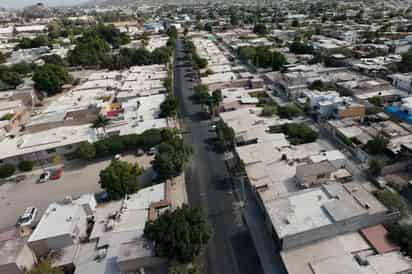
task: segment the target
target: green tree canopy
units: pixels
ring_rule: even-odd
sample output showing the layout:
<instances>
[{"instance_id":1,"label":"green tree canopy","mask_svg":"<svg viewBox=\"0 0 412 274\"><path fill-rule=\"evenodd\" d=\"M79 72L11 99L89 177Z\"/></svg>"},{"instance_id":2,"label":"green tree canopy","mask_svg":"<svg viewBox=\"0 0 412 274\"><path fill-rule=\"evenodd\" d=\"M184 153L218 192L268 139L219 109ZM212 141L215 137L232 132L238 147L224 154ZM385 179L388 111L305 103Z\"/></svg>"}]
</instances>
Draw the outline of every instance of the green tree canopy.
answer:
<instances>
[{"instance_id":1,"label":"green tree canopy","mask_svg":"<svg viewBox=\"0 0 412 274\"><path fill-rule=\"evenodd\" d=\"M385 152L388 142L388 140L381 134L379 134L375 136L374 135L373 139L368 141L366 145L366 147L369 153L373 155L377 155L382 154Z\"/></svg>"},{"instance_id":2,"label":"green tree canopy","mask_svg":"<svg viewBox=\"0 0 412 274\"><path fill-rule=\"evenodd\" d=\"M44 91L49 95L53 95L59 93L62 89L63 85L70 82L72 78L65 69L64 67L58 65L52 64L46 64L36 69L33 76L33 80L35 83L35 87L37 90Z\"/></svg>"},{"instance_id":3,"label":"green tree canopy","mask_svg":"<svg viewBox=\"0 0 412 274\"><path fill-rule=\"evenodd\" d=\"M368 165L369 165L368 171L370 175L375 176L379 176L381 175L381 171L383 167L383 161L378 158L371 158L369 161Z\"/></svg>"},{"instance_id":4,"label":"green tree canopy","mask_svg":"<svg viewBox=\"0 0 412 274\"><path fill-rule=\"evenodd\" d=\"M28 160L24 160L20 161L18 165L18 169L21 171L28 172L26 171L31 171L33 168L34 163L32 161Z\"/></svg>"},{"instance_id":5,"label":"green tree canopy","mask_svg":"<svg viewBox=\"0 0 412 274\"><path fill-rule=\"evenodd\" d=\"M81 143L80 143L79 147L77 151L78 158L89 161L95 159L96 155L96 150L94 145L86 141Z\"/></svg>"},{"instance_id":6,"label":"green tree canopy","mask_svg":"<svg viewBox=\"0 0 412 274\"><path fill-rule=\"evenodd\" d=\"M278 106L278 114L280 118L286 118L290 119L294 117L296 117L302 115L303 112L302 111L299 107L292 103L291 103L284 106Z\"/></svg>"},{"instance_id":7,"label":"green tree canopy","mask_svg":"<svg viewBox=\"0 0 412 274\"><path fill-rule=\"evenodd\" d=\"M203 274L203 272L202 272L196 267L184 264L175 264L170 267L168 271L168 274Z\"/></svg>"},{"instance_id":8,"label":"green tree canopy","mask_svg":"<svg viewBox=\"0 0 412 274\"><path fill-rule=\"evenodd\" d=\"M184 143L182 138L178 135L174 133L167 136L166 141L164 137L164 141L158 145L158 152L155 157L153 164L153 167L161 179L171 178L180 174L189 160L190 156L192 152L191 148Z\"/></svg>"},{"instance_id":9,"label":"green tree canopy","mask_svg":"<svg viewBox=\"0 0 412 274\"><path fill-rule=\"evenodd\" d=\"M36 48L44 46L49 46L50 44L50 40L49 42L48 36L44 35L39 35L33 39L27 38L22 38L17 46L17 48L21 49L25 49Z\"/></svg>"},{"instance_id":10,"label":"green tree canopy","mask_svg":"<svg viewBox=\"0 0 412 274\"><path fill-rule=\"evenodd\" d=\"M165 100L160 106L160 117L168 117L176 115L177 113L178 102L176 98L172 95L168 95Z\"/></svg>"},{"instance_id":11,"label":"green tree canopy","mask_svg":"<svg viewBox=\"0 0 412 274\"><path fill-rule=\"evenodd\" d=\"M107 56L110 49L109 44L95 31L89 31L83 34L83 35L77 42L74 50L70 51L68 56L68 60L72 65L93 66L102 64Z\"/></svg>"},{"instance_id":12,"label":"green tree canopy","mask_svg":"<svg viewBox=\"0 0 412 274\"><path fill-rule=\"evenodd\" d=\"M56 268L52 267L50 263L48 261L44 261L42 262L31 270L32 271L27 272L27 274L64 274L64 271L60 268Z\"/></svg>"},{"instance_id":13,"label":"green tree canopy","mask_svg":"<svg viewBox=\"0 0 412 274\"><path fill-rule=\"evenodd\" d=\"M297 54L313 54L314 51L313 46L306 43L305 43L299 39L296 39L289 47L290 52Z\"/></svg>"},{"instance_id":14,"label":"green tree canopy","mask_svg":"<svg viewBox=\"0 0 412 274\"><path fill-rule=\"evenodd\" d=\"M4 164L0 166L0 178L6 178L11 176L15 173L16 169L16 167L14 165L10 164Z\"/></svg>"},{"instance_id":15,"label":"green tree canopy","mask_svg":"<svg viewBox=\"0 0 412 274\"><path fill-rule=\"evenodd\" d=\"M259 35L263 35L262 36L267 34L267 29L265 24L259 23L255 25L253 29L253 32Z\"/></svg>"},{"instance_id":16,"label":"green tree canopy","mask_svg":"<svg viewBox=\"0 0 412 274\"><path fill-rule=\"evenodd\" d=\"M136 164L132 164L124 161L117 160L113 160L109 166L100 172L100 180L99 182L102 188L106 190L110 198L116 200L123 198L127 194L131 194L137 192L139 188L138 176L142 175L143 169Z\"/></svg>"},{"instance_id":17,"label":"green tree canopy","mask_svg":"<svg viewBox=\"0 0 412 274\"><path fill-rule=\"evenodd\" d=\"M156 243L156 250L158 255L184 263L191 262L201 252L202 248L208 241L211 235L211 231L207 223L206 217L200 209L192 208L184 204L181 209L180 207L174 211L167 211L161 215L158 219L153 222L147 222L144 231L144 237Z\"/></svg>"},{"instance_id":18,"label":"green tree canopy","mask_svg":"<svg viewBox=\"0 0 412 274\"><path fill-rule=\"evenodd\" d=\"M381 190L376 192L376 196L378 199L380 201L387 207L390 209L399 210L399 211L403 216L406 212L406 206L399 194L390 190Z\"/></svg>"}]
</instances>

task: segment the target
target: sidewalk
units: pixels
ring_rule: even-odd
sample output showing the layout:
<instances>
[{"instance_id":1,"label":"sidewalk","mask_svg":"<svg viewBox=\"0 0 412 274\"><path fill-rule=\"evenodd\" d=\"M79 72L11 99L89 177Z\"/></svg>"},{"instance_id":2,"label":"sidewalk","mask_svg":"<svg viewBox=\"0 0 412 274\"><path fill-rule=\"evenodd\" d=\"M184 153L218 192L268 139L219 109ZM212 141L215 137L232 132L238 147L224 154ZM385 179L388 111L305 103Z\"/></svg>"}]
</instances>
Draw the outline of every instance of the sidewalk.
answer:
<instances>
[{"instance_id":1,"label":"sidewalk","mask_svg":"<svg viewBox=\"0 0 412 274\"><path fill-rule=\"evenodd\" d=\"M182 206L183 204L187 204L188 203L188 199L186 190L185 177L185 172L180 175L172 179L171 192L171 204L172 210Z\"/></svg>"},{"instance_id":2,"label":"sidewalk","mask_svg":"<svg viewBox=\"0 0 412 274\"><path fill-rule=\"evenodd\" d=\"M265 274L285 274L287 273L284 267L277 247L274 240L271 236L265 223L261 212L256 203L249 201L247 205L243 210L243 215L255 245L255 248L259 257L262 268Z\"/></svg>"}]
</instances>

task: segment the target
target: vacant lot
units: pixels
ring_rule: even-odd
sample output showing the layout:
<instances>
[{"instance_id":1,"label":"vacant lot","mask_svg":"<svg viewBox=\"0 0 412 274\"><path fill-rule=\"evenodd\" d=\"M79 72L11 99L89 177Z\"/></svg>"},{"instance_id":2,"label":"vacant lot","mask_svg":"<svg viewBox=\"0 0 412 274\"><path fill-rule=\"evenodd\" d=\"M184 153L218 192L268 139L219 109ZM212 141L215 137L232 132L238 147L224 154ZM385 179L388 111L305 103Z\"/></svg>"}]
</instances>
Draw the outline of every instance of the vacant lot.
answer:
<instances>
[{"instance_id":1,"label":"vacant lot","mask_svg":"<svg viewBox=\"0 0 412 274\"><path fill-rule=\"evenodd\" d=\"M101 161L86 165L82 163L74 162L67 164L63 170L63 175L61 179L55 181L51 181L41 184L35 184L42 171L37 170L29 174L27 179L19 183L7 183L0 186L0 206L1 210L0 219L0 229L13 226L16 224L17 219L23 212L26 207L33 206L39 208L39 217L50 203L63 200L68 195L75 197L85 193L93 193L102 191L98 183L100 171L110 164L110 159ZM152 172L150 168L150 161L153 159L145 156L137 158L131 155L123 157L123 159L132 162L137 162L146 169L148 173ZM145 177L150 179L150 175Z\"/></svg>"}]
</instances>

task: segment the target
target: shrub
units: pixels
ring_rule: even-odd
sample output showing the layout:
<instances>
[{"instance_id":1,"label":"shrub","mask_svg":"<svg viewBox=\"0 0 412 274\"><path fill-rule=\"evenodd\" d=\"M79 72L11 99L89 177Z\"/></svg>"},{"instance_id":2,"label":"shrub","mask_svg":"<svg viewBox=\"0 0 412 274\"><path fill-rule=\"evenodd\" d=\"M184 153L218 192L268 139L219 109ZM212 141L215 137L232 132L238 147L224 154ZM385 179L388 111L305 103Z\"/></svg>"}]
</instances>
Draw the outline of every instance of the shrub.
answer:
<instances>
[{"instance_id":1,"label":"shrub","mask_svg":"<svg viewBox=\"0 0 412 274\"><path fill-rule=\"evenodd\" d=\"M263 110L262 108L261 116L268 117L270 117L276 114L276 106L272 105L264 105Z\"/></svg>"},{"instance_id":2,"label":"shrub","mask_svg":"<svg viewBox=\"0 0 412 274\"><path fill-rule=\"evenodd\" d=\"M10 164L4 164L0 166L0 178L6 178L11 176L15 173L16 169L16 167L14 165Z\"/></svg>"},{"instance_id":3,"label":"shrub","mask_svg":"<svg viewBox=\"0 0 412 274\"><path fill-rule=\"evenodd\" d=\"M21 171L28 172L26 171L30 171L33 169L34 163L32 161L26 160L21 161L18 165L18 169Z\"/></svg>"},{"instance_id":4,"label":"shrub","mask_svg":"<svg viewBox=\"0 0 412 274\"><path fill-rule=\"evenodd\" d=\"M315 131L310 127L304 124L298 124L292 123L290 124L286 124L285 127L284 131L290 140L292 144L296 145L301 144L313 142L318 138L318 133Z\"/></svg>"},{"instance_id":5,"label":"shrub","mask_svg":"<svg viewBox=\"0 0 412 274\"><path fill-rule=\"evenodd\" d=\"M399 194L389 190L380 190L382 191L377 191L375 194L378 200L382 202L385 206L391 209L399 210L402 216L405 214L406 208L405 204L402 200Z\"/></svg>"}]
</instances>

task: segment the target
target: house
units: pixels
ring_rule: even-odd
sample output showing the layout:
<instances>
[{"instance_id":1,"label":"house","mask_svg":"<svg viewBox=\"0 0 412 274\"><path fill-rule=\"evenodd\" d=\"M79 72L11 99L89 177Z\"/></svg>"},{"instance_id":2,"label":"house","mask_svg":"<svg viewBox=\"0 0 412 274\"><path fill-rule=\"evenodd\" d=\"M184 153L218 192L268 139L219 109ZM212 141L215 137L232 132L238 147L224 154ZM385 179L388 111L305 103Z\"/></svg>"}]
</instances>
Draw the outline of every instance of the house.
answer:
<instances>
[{"instance_id":1,"label":"house","mask_svg":"<svg viewBox=\"0 0 412 274\"><path fill-rule=\"evenodd\" d=\"M370 193L357 182L352 182L344 184L336 183L325 184L318 188L314 188L285 195L265 202L264 205L269 231L273 231L273 236L283 250L295 248L301 246L314 242L350 232L355 232L360 229L379 224L393 222L399 218L399 212L389 210L383 205Z\"/></svg>"},{"instance_id":2,"label":"house","mask_svg":"<svg viewBox=\"0 0 412 274\"><path fill-rule=\"evenodd\" d=\"M51 250L60 249L78 243L87 236L87 227L88 223L87 218L87 213L81 204L75 203L70 198L61 203L53 203L49 205L39 222L37 226L29 238L28 243L29 246L37 256L46 256Z\"/></svg>"},{"instance_id":3,"label":"house","mask_svg":"<svg viewBox=\"0 0 412 274\"><path fill-rule=\"evenodd\" d=\"M407 73L405 74L393 74L388 76L391 80L392 78L392 85L400 89L409 93L409 94L412 93L412 73Z\"/></svg>"},{"instance_id":4,"label":"house","mask_svg":"<svg viewBox=\"0 0 412 274\"><path fill-rule=\"evenodd\" d=\"M50 252L48 257L54 267L61 267L76 274L90 274L94 273L98 274L102 273L109 274L134 273L142 268L149 269L167 265L167 259L156 256L154 243L150 242L143 238L143 233L145 225L147 221L153 221L163 212L171 207L171 181L151 186L141 189L136 193L128 195L122 200L105 203L94 209L93 218L93 225L89 227L91 228L85 242L75 242L70 245L66 245L55 249ZM78 204L78 199L72 202Z\"/></svg>"},{"instance_id":5,"label":"house","mask_svg":"<svg viewBox=\"0 0 412 274\"><path fill-rule=\"evenodd\" d=\"M23 274L32 269L37 263L37 259L35 255L27 245L27 239L19 236L19 233L17 229L11 229L0 233L0 274Z\"/></svg>"},{"instance_id":6,"label":"house","mask_svg":"<svg viewBox=\"0 0 412 274\"><path fill-rule=\"evenodd\" d=\"M293 249L281 251L281 257L286 269L289 274L366 274L370 273L383 274L389 274L412 273L412 262L410 258L404 256L399 252L397 247L386 239L385 228L381 225L372 227L362 230L361 233L357 232L348 233L305 245Z\"/></svg>"}]
</instances>

